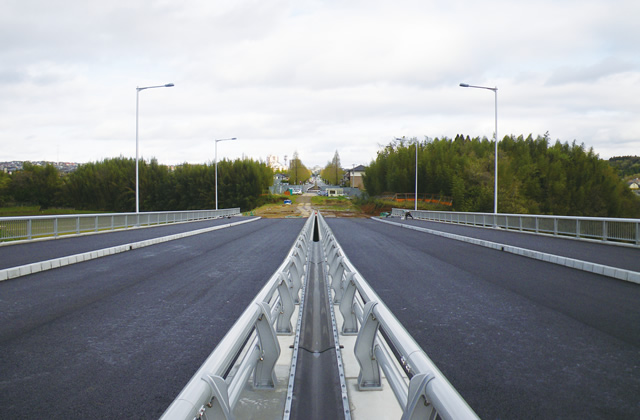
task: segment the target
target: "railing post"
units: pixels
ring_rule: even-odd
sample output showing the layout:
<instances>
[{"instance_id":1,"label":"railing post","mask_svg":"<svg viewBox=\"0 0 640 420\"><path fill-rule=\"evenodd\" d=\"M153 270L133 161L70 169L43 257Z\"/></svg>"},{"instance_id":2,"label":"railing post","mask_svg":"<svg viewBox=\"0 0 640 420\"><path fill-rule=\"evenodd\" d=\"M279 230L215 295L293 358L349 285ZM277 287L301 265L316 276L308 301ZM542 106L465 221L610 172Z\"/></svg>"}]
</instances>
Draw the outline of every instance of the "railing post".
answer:
<instances>
[{"instance_id":1,"label":"railing post","mask_svg":"<svg viewBox=\"0 0 640 420\"><path fill-rule=\"evenodd\" d=\"M217 375L206 375L201 378L210 386L213 397L209 405L209 408L201 407L198 412L196 419L200 419L204 418L232 420L235 419L231 409L228 391L228 386L224 379Z\"/></svg>"},{"instance_id":2,"label":"railing post","mask_svg":"<svg viewBox=\"0 0 640 420\"><path fill-rule=\"evenodd\" d=\"M420 373L413 376L410 381L408 392L407 405L404 410L401 420L415 420L435 418L434 407L427 395L427 385L436 377L431 373Z\"/></svg>"},{"instance_id":3,"label":"railing post","mask_svg":"<svg viewBox=\"0 0 640 420\"><path fill-rule=\"evenodd\" d=\"M295 253L288 266L288 271L291 278L291 294L295 304L299 303L299 292L302 286L302 280L301 280L303 272L301 268L296 262L296 258Z\"/></svg>"},{"instance_id":4,"label":"railing post","mask_svg":"<svg viewBox=\"0 0 640 420\"><path fill-rule=\"evenodd\" d=\"M353 308L356 290L356 285L354 280L355 272L350 272L346 275L345 284L345 290L339 305L339 309L342 315L343 321L341 332L344 335L355 335L358 331L357 317Z\"/></svg>"},{"instance_id":5,"label":"railing post","mask_svg":"<svg viewBox=\"0 0 640 420\"><path fill-rule=\"evenodd\" d=\"M376 335L379 327L379 323L373 311L378 302L374 301L369 301L364 308L364 313L363 322L354 347L354 354L360 366L360 372L358 378L358 387L360 391L369 390L378 390L382 387L381 382L380 367L375 357L374 347Z\"/></svg>"},{"instance_id":6,"label":"railing post","mask_svg":"<svg viewBox=\"0 0 640 420\"><path fill-rule=\"evenodd\" d=\"M331 285L335 293L333 300L333 303L339 303L341 299L343 294L342 285L342 277L344 273L345 269L344 262L343 264L344 257L340 255L334 262L330 270L329 274L332 280Z\"/></svg>"},{"instance_id":7,"label":"railing post","mask_svg":"<svg viewBox=\"0 0 640 420\"><path fill-rule=\"evenodd\" d=\"M58 237L58 217L54 218L54 237Z\"/></svg>"},{"instance_id":8,"label":"railing post","mask_svg":"<svg viewBox=\"0 0 640 420\"><path fill-rule=\"evenodd\" d=\"M28 219L27 222L27 236L30 241L32 238L32 219Z\"/></svg>"},{"instance_id":9,"label":"railing post","mask_svg":"<svg viewBox=\"0 0 640 420\"><path fill-rule=\"evenodd\" d=\"M608 233L607 228L608 227L607 222L608 221L604 220L602 222L602 239L603 241L607 241L608 237Z\"/></svg>"},{"instance_id":10,"label":"railing post","mask_svg":"<svg viewBox=\"0 0 640 420\"><path fill-rule=\"evenodd\" d=\"M280 272L279 274L280 280L278 287L281 308L276 323L276 332L279 334L292 334L293 330L292 328L291 317L294 311L295 305L290 291L290 287L284 273Z\"/></svg>"},{"instance_id":11,"label":"railing post","mask_svg":"<svg viewBox=\"0 0 640 420\"><path fill-rule=\"evenodd\" d=\"M264 302L256 303L261 307L262 311L255 324L260 346L261 354L254 371L254 388L259 389L274 389L276 382L276 376L274 370L277 361L280 354L280 347L270 317L270 308L268 304Z\"/></svg>"}]
</instances>

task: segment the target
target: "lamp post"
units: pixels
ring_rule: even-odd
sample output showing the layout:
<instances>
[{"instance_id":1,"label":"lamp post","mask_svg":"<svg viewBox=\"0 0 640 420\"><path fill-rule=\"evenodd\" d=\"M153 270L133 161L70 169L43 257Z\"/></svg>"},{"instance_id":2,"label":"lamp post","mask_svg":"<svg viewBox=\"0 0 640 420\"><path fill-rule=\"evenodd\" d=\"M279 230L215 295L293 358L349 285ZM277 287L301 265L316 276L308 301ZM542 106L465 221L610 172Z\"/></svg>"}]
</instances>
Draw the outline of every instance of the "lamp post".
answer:
<instances>
[{"instance_id":1,"label":"lamp post","mask_svg":"<svg viewBox=\"0 0 640 420\"><path fill-rule=\"evenodd\" d=\"M175 85L172 83L167 83L169 84L154 86L140 87L136 87L136 193L135 191L136 199L136 213L139 213L139 165L138 161L139 157L139 144L138 137L139 117L139 92L146 89L159 88L169 87L173 87Z\"/></svg>"},{"instance_id":2,"label":"lamp post","mask_svg":"<svg viewBox=\"0 0 640 420\"><path fill-rule=\"evenodd\" d=\"M492 87L478 86L471 85L464 83L460 83L460 87L484 89L493 91L495 95L495 151L494 158L495 162L494 187L494 215L498 214L498 112L497 97L498 89L497 87L491 88Z\"/></svg>"},{"instance_id":3,"label":"lamp post","mask_svg":"<svg viewBox=\"0 0 640 420\"><path fill-rule=\"evenodd\" d=\"M217 165L217 143L223 141L229 141L236 140L235 136L234 138L218 139L215 140L215 210L218 210L218 184L217 180L218 176Z\"/></svg>"}]
</instances>

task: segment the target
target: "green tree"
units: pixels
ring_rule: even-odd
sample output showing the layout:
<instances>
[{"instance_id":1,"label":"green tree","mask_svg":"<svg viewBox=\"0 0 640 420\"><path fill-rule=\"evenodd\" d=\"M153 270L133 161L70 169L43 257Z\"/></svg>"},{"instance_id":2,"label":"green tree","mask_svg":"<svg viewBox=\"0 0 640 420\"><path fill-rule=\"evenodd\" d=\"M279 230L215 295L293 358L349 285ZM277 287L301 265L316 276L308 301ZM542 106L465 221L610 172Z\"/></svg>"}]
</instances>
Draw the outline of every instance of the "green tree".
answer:
<instances>
[{"instance_id":1,"label":"green tree","mask_svg":"<svg viewBox=\"0 0 640 420\"><path fill-rule=\"evenodd\" d=\"M301 184L305 181L311 177L311 171L304 165L300 159L297 151L294 151L293 157L290 161L288 174L290 183L297 185Z\"/></svg>"},{"instance_id":2,"label":"green tree","mask_svg":"<svg viewBox=\"0 0 640 420\"><path fill-rule=\"evenodd\" d=\"M23 165L23 170L17 172L12 176L9 188L10 193L16 201L23 203L36 204L45 209L59 204L62 182L58 171L53 165L49 164L43 167L26 162Z\"/></svg>"},{"instance_id":3,"label":"green tree","mask_svg":"<svg viewBox=\"0 0 640 420\"><path fill-rule=\"evenodd\" d=\"M583 145L563 143L559 141L549 147L549 136L547 132L544 136L505 136L499 143L499 172L498 211L502 213L517 213L624 217L640 217L640 200L632 194L608 162L601 160L591 149L587 151ZM471 138L458 135L454 139L442 138L418 142L414 139L396 139L379 151L375 160L367 167L364 180L366 190L373 196L388 192L410 192L413 184L416 144L418 148L419 172L418 193L443 194L453 197L454 210L489 212L493 210L494 156L494 143L484 138Z\"/></svg>"},{"instance_id":4,"label":"green tree","mask_svg":"<svg viewBox=\"0 0 640 420\"><path fill-rule=\"evenodd\" d=\"M338 151L336 150L332 159L325 167L321 172L320 176L328 183L334 185L339 185L344 177L344 171L341 167L340 159Z\"/></svg>"}]
</instances>

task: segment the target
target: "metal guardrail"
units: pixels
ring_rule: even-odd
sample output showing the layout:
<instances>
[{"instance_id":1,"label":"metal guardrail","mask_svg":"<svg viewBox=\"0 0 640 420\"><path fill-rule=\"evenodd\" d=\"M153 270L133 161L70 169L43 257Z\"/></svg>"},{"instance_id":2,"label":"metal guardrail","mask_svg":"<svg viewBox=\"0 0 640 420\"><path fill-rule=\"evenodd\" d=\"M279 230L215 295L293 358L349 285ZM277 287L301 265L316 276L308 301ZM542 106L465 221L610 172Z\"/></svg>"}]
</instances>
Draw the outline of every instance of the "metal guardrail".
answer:
<instances>
[{"instance_id":1,"label":"metal guardrail","mask_svg":"<svg viewBox=\"0 0 640 420\"><path fill-rule=\"evenodd\" d=\"M318 215L322 241L331 279L331 286L334 291L334 303L338 305L344 321L341 328L342 335L358 334L354 351L360 367L358 386L360 390L371 390L380 389L382 384L380 369L382 369L403 411L402 419L431 419L437 416L443 419L477 419L478 417L401 324L348 259L323 218ZM387 346L391 347L398 356L399 360L387 351ZM410 380L408 384L402 376L409 375Z\"/></svg>"},{"instance_id":2,"label":"metal guardrail","mask_svg":"<svg viewBox=\"0 0 640 420\"><path fill-rule=\"evenodd\" d=\"M391 215L397 217L404 216L409 210L413 218L423 220L452 223L484 227L497 227L505 229L559 236L567 236L579 239L596 240L611 242L621 242L640 246L640 219L607 218L542 215L475 213L426 211L422 210L418 211L394 208Z\"/></svg>"},{"instance_id":3,"label":"metal guardrail","mask_svg":"<svg viewBox=\"0 0 640 420\"><path fill-rule=\"evenodd\" d=\"M324 252L333 291L333 304L338 304L343 318L342 335L357 335L354 353L360 365L358 388L363 391L374 391L382 388L380 368L384 373L404 413L402 419L430 419L438 417L444 419L478 419L476 415L348 260L324 219L312 213L284 261L162 416L161 420L235 419L233 411L241 397L242 390L253 373L253 389L275 389L275 364L281 352L276 334L290 335L293 331L291 319L302 288L302 278L309 274L311 241L320 240ZM389 350L389 345L399 357L399 361Z\"/></svg>"},{"instance_id":4,"label":"metal guardrail","mask_svg":"<svg viewBox=\"0 0 640 420\"><path fill-rule=\"evenodd\" d=\"M223 419L233 419L233 410L240 398L241 393L252 372L254 389L272 389L276 386L274 368L280 353L280 349L276 334L291 334L293 330L291 322L295 304L300 291L312 233L314 216L312 215L307 221L284 261L199 369L162 416L162 420Z\"/></svg>"},{"instance_id":5,"label":"metal guardrail","mask_svg":"<svg viewBox=\"0 0 640 420\"><path fill-rule=\"evenodd\" d=\"M232 209L160 212L90 214L42 216L25 216L0 218L0 241L15 240L28 240L46 237L57 237L61 235L87 233L119 229L126 229L135 227L202 220L231 216L240 214L240 208L230 208Z\"/></svg>"}]
</instances>

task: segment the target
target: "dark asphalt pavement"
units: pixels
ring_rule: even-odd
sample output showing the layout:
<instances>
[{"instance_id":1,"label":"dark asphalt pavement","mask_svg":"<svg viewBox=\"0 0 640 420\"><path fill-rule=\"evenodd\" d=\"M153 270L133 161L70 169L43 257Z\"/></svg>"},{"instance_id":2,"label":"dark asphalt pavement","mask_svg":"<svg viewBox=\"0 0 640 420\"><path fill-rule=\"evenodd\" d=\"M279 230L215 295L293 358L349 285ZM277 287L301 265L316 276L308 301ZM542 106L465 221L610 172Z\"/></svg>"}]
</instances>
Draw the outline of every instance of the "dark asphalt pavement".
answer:
<instances>
[{"instance_id":1,"label":"dark asphalt pavement","mask_svg":"<svg viewBox=\"0 0 640 420\"><path fill-rule=\"evenodd\" d=\"M169 224L135 229L121 230L70 237L64 236L60 238L18 243L5 243L0 246L0 269L8 268L91 251L154 238L176 234L189 231L251 219L250 217L231 217L233 218L216 219L194 222Z\"/></svg>"},{"instance_id":2,"label":"dark asphalt pavement","mask_svg":"<svg viewBox=\"0 0 640 420\"><path fill-rule=\"evenodd\" d=\"M545 235L538 235L510 230L483 228L447 223L431 222L420 220L408 220L404 221L398 218L391 218L386 220L461 235L519 247L590 262L640 272L640 248L601 242L585 241Z\"/></svg>"},{"instance_id":3,"label":"dark asphalt pavement","mask_svg":"<svg viewBox=\"0 0 640 420\"><path fill-rule=\"evenodd\" d=\"M44 272L0 283L0 419L34 418L67 419L155 419L161 415L283 260L304 223L304 219L262 220ZM102 242L109 235L97 235Z\"/></svg>"},{"instance_id":4,"label":"dark asphalt pavement","mask_svg":"<svg viewBox=\"0 0 640 420\"><path fill-rule=\"evenodd\" d=\"M326 219L351 261L475 411L484 419L552 418L557 419L637 419L640 412L640 286L564 267L364 219ZM576 242L570 241L567 246L575 246Z\"/></svg>"}]
</instances>

